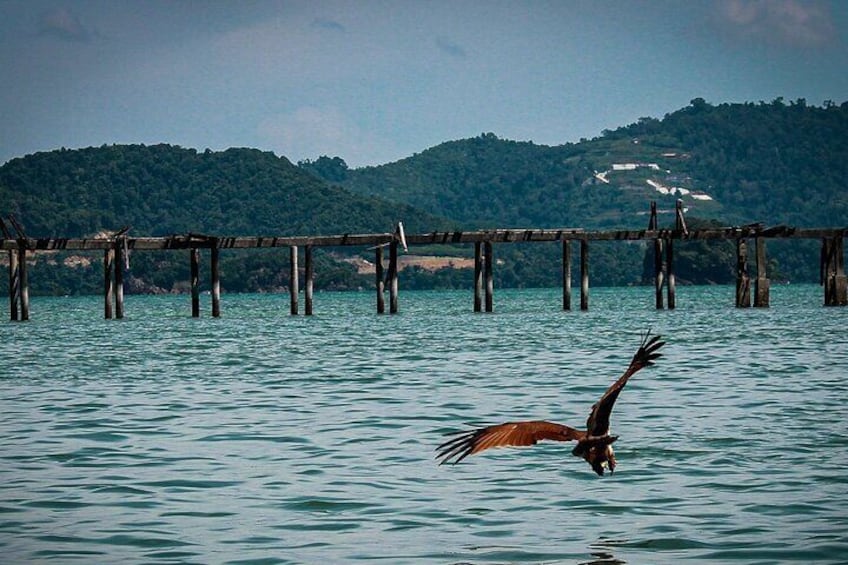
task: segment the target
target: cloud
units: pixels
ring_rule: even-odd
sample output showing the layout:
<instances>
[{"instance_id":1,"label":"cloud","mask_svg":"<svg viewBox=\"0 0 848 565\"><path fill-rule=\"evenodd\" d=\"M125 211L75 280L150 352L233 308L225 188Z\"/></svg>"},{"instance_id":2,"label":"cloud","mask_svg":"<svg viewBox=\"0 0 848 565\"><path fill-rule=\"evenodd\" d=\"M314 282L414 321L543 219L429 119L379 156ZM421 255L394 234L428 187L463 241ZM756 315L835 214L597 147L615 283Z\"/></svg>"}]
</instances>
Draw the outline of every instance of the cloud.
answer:
<instances>
[{"instance_id":1,"label":"cloud","mask_svg":"<svg viewBox=\"0 0 848 565\"><path fill-rule=\"evenodd\" d=\"M313 20L311 24L313 28L328 30L334 32L346 32L346 27L337 21L328 18L318 17Z\"/></svg>"},{"instance_id":2,"label":"cloud","mask_svg":"<svg viewBox=\"0 0 848 565\"><path fill-rule=\"evenodd\" d=\"M58 7L42 15L40 22L40 33L44 35L71 42L89 42L95 35L92 31L87 28L77 16L65 7Z\"/></svg>"},{"instance_id":3,"label":"cloud","mask_svg":"<svg viewBox=\"0 0 848 565\"><path fill-rule=\"evenodd\" d=\"M307 106L299 108L292 113L267 116L258 124L257 133L280 154L295 160L314 157L339 151L350 139L357 136L355 129L347 121L339 110L332 108L321 108Z\"/></svg>"},{"instance_id":4,"label":"cloud","mask_svg":"<svg viewBox=\"0 0 848 565\"><path fill-rule=\"evenodd\" d=\"M464 48L458 44L443 36L438 36L435 40L436 46L443 52L452 57L459 58L463 58L466 56L466 52Z\"/></svg>"},{"instance_id":5,"label":"cloud","mask_svg":"<svg viewBox=\"0 0 848 565\"><path fill-rule=\"evenodd\" d=\"M823 2L812 0L723 0L717 4L719 16L734 31L743 35L800 47L812 47L827 44L836 37L835 28L829 6Z\"/></svg>"},{"instance_id":6,"label":"cloud","mask_svg":"<svg viewBox=\"0 0 848 565\"><path fill-rule=\"evenodd\" d=\"M261 119L256 128L257 135L262 142L261 147L268 149L295 162L305 159L312 159L325 155L333 157L338 156L342 158L352 167L381 164L395 160L408 153L407 149L399 148L397 143L375 132L364 129L357 124L336 107L301 106L292 112L268 115Z\"/></svg>"}]
</instances>

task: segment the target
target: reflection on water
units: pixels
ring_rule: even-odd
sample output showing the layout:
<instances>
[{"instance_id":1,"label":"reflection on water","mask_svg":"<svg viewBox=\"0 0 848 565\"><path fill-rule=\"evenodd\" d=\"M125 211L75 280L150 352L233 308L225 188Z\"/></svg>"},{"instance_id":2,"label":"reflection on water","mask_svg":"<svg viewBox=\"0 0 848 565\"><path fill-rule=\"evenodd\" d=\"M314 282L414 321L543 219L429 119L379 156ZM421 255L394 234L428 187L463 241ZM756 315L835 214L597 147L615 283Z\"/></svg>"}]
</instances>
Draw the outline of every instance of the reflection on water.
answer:
<instances>
[{"instance_id":1,"label":"reflection on water","mask_svg":"<svg viewBox=\"0 0 848 565\"><path fill-rule=\"evenodd\" d=\"M732 288L678 288L678 311L653 311L651 289L595 289L591 312L560 312L558 291L499 291L494 315L472 314L470 292L402 293L401 315L377 317L369 293L317 294L314 318L288 317L288 296L226 296L223 319L189 319L184 297L127 297L127 320L108 322L99 319L100 299L34 299L31 323L2 325L0 417L0 547L7 562L344 563L517 563L840 562L848 552L845 466L848 462L846 308L822 308L819 287L773 287L771 309L734 310ZM657 366L639 373L622 393L612 417L619 465L614 475L599 478L563 444L542 443L532 449L486 451L455 466L438 466L432 457L445 432L463 424L539 418L579 425L603 390L621 373L647 327L669 341Z\"/></svg>"},{"instance_id":2,"label":"reflection on water","mask_svg":"<svg viewBox=\"0 0 848 565\"><path fill-rule=\"evenodd\" d=\"M592 560L580 562L580 565L625 565L626 562L616 558L613 554L603 551L591 551Z\"/></svg>"}]
</instances>

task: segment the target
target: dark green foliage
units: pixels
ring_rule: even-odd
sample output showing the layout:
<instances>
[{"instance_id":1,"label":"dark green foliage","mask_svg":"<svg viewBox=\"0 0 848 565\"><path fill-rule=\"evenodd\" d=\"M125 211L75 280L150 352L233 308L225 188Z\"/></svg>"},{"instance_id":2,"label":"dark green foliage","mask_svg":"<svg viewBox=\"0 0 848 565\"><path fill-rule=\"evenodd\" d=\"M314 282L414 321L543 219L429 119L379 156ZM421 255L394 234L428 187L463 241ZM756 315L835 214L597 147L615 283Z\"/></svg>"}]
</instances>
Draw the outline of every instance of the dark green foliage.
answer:
<instances>
[{"instance_id":1,"label":"dark green foliage","mask_svg":"<svg viewBox=\"0 0 848 565\"><path fill-rule=\"evenodd\" d=\"M131 225L131 235L144 236L196 233L223 235L308 235L391 231L398 220L403 220L409 231L449 227L446 222L405 205L373 197L357 196L338 186L328 184L292 165L287 159L252 149L232 149L222 152L203 152L166 145L130 145L47 152L12 160L0 168L0 214L13 214L22 220L30 237L85 237ZM222 283L227 291L281 290L288 286L288 252L222 254ZM162 292L187 291L189 282L188 253L146 252L134 254L126 277L128 292ZM102 292L102 256L94 257L95 266L66 268L59 262L40 259L31 278L32 294L75 294ZM316 284L328 289L361 285L352 269L316 254Z\"/></svg>"},{"instance_id":2,"label":"dark green foliage","mask_svg":"<svg viewBox=\"0 0 848 565\"><path fill-rule=\"evenodd\" d=\"M502 140L490 133L476 138L445 143L404 160L378 167L369 167L348 172L344 186L355 192L366 195L380 195L457 221L466 229L493 227L560 227L583 215L574 201L576 187L591 172L570 162L579 152L576 146L568 145L552 148L531 143Z\"/></svg>"},{"instance_id":3,"label":"dark green foliage","mask_svg":"<svg viewBox=\"0 0 848 565\"><path fill-rule=\"evenodd\" d=\"M232 235L256 234L299 235L378 231L390 231L397 219L403 219L410 229L432 229L430 224L440 222L406 206L393 204L381 199L356 196L337 186L329 185L304 172L282 157L252 149L232 149L222 152L203 152L166 145L127 145L41 153L10 161L0 169L0 197L5 213L13 213L24 222L31 237L60 235L78 237L131 225L133 235L164 235L193 232Z\"/></svg>"},{"instance_id":4,"label":"dark green foliage","mask_svg":"<svg viewBox=\"0 0 848 565\"><path fill-rule=\"evenodd\" d=\"M331 158L327 156L322 156L313 161L307 159L298 162L298 167L311 173L320 179L333 183L339 183L345 181L348 176L349 169L344 160L338 157Z\"/></svg>"},{"instance_id":5,"label":"dark green foliage","mask_svg":"<svg viewBox=\"0 0 848 565\"><path fill-rule=\"evenodd\" d=\"M552 147L502 140L492 134L443 144L393 164L348 171L343 185L360 194L379 194L456 220L466 227L582 227L590 229L647 228L649 202L656 201L660 210L673 210L679 195L662 195L646 183L650 180L709 194L714 200L706 201L683 195L685 207L696 216L718 219L718 225L736 225L757 222L815 227L845 227L848 221L848 103L817 108L799 100L788 105L783 102L711 105L702 99L694 99L690 105L661 119L646 118L582 143ZM711 283L735 281L735 246L716 242L691 242L680 245L676 267L680 282ZM798 281L817 281L815 242L774 242L769 247L773 276ZM617 268L632 250L618 244L608 259L593 257L591 265L601 276L592 280L627 285L633 280ZM656 164L659 170L643 167L635 171L610 175L610 185L598 180L593 174L611 169L615 163ZM544 277L545 284L558 284L549 276Z\"/></svg>"},{"instance_id":6,"label":"dark green foliage","mask_svg":"<svg viewBox=\"0 0 848 565\"><path fill-rule=\"evenodd\" d=\"M686 173L699 181L723 206L723 219L744 223L760 221L768 223L828 227L842 227L848 224L848 115L848 102L838 106L830 104L820 108L808 106L802 98L786 106L780 98L770 103L724 104L713 106L697 98L688 107L668 115L661 122L637 123L609 134L611 139L632 138L637 137L647 142L662 141L688 153L685 165Z\"/></svg>"},{"instance_id":7,"label":"dark green foliage","mask_svg":"<svg viewBox=\"0 0 848 565\"><path fill-rule=\"evenodd\" d=\"M848 103L817 108L800 101L786 105L781 102L711 105L698 98L689 106L661 119L645 118L592 140L555 147L499 139L492 134L442 144L396 163L348 171L335 179L356 193L385 196L458 221L465 227L577 227L596 228L645 227L647 219L642 216L653 199L661 208L673 208L677 196L663 196L646 184L650 178L706 192L715 199L710 202L685 197L685 205L703 217L720 217L723 221L735 223L765 222L836 228L848 224ZM614 176L610 186L598 181L593 174L610 169L613 163L655 163L662 172L647 170Z\"/></svg>"},{"instance_id":8,"label":"dark green foliage","mask_svg":"<svg viewBox=\"0 0 848 565\"><path fill-rule=\"evenodd\" d=\"M299 235L389 231L401 219L410 233L443 229L582 227L588 229L646 228L650 201L669 212L680 197L692 217L711 218L724 225L756 222L814 227L845 227L848 223L848 103L811 106L804 101L713 105L696 98L689 106L660 118L644 118L591 140L554 147L504 140L488 133L475 138L447 142L395 163L351 170L341 158L324 156L292 165L286 158L252 149L201 152L167 145L112 146L41 153L13 160L0 167L0 214L12 213L22 220L30 236L85 236L130 225L134 236L195 232L219 235ZM561 284L560 245L496 245L496 286L548 286ZM288 284L288 251L222 253L222 285L229 292L285 289ZM653 275L652 246L618 243L591 245L591 285L648 283ZM735 279L735 249L732 242L682 242L676 245L675 269L679 282L728 283ZM178 253L136 253L128 277L130 291L143 292L185 290L188 279L188 257ZM102 284L101 256L89 267L64 268L61 261L39 260L31 279L33 292L57 294L99 292ZM770 274L775 280L818 281L818 242L774 241L768 244ZM374 284L328 254L316 252L316 288L358 288ZM400 275L406 287L467 287L472 283L470 270L408 270ZM659 193L648 181L708 193L714 200ZM595 176L621 163L654 164L626 172ZM468 256L468 249L446 251ZM579 257L575 247L575 285Z\"/></svg>"}]
</instances>

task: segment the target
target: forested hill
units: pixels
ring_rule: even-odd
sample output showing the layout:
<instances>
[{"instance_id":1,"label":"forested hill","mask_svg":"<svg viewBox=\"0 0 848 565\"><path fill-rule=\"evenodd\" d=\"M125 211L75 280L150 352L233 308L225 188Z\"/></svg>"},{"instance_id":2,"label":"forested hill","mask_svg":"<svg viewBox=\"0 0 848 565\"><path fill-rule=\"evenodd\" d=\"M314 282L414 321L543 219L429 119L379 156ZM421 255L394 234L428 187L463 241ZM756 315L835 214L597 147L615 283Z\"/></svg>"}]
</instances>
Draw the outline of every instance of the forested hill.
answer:
<instances>
[{"instance_id":1,"label":"forested hill","mask_svg":"<svg viewBox=\"0 0 848 565\"><path fill-rule=\"evenodd\" d=\"M323 157L293 165L288 159L250 148L200 152L169 145L119 145L39 153L12 160L0 167L0 214L16 214L32 237L89 235L130 225L134 236L203 233L218 235L299 235L388 231L401 219L409 232L459 228L645 228L650 201L657 200L661 211L673 211L675 202L682 198L692 225L700 219L724 225L757 222L815 227L845 227L848 223L848 103L808 106L804 101L713 105L697 98L686 107L660 118L644 118L593 139L552 147L501 139L493 134L444 143L402 160L381 166L349 169L340 157ZM550 267L559 261L556 246L525 248L518 244L499 249L496 286L543 286L559 284L559 271ZM222 279L226 291L253 291L285 288L288 268L283 254L240 253L222 258ZM86 293L99 291L95 263L45 254L33 279L35 293ZM639 267L645 256L642 248L634 245L593 246L593 284L639 284L652 275ZM702 249L689 243L680 246L676 261L679 282L733 282L732 248ZM146 253L134 256L131 278L133 292L175 291L189 277L182 258ZM819 277L815 241L806 246L770 244L769 268L776 280L811 281ZM328 250L316 255L317 288L358 288L370 283L347 258ZM403 284L410 286L468 286L468 272L419 273L410 269ZM434 250L428 252L464 253L467 249ZM670 213L659 220L663 226L674 220ZM0 277L0 292L7 282Z\"/></svg>"},{"instance_id":2,"label":"forested hill","mask_svg":"<svg viewBox=\"0 0 848 565\"><path fill-rule=\"evenodd\" d=\"M393 204L379 198L355 195L340 187L325 183L291 164L286 158L252 149L231 149L221 152L203 152L167 145L116 145L76 150L60 150L36 154L10 161L0 168L0 200L3 214L16 214L32 237L62 236L71 237L86 236L131 225L133 235L163 235L192 232L226 235L304 235L391 230L395 222L402 218L411 229L430 229L441 221L402 204Z\"/></svg>"},{"instance_id":3,"label":"forested hill","mask_svg":"<svg viewBox=\"0 0 848 565\"><path fill-rule=\"evenodd\" d=\"M658 200L661 208L672 209L677 198L682 198L690 214L727 223L767 222L811 226L843 226L848 224L848 103L811 106L803 101L712 105L698 98L689 105L660 119L647 118L589 140L553 147L499 139L493 134L444 143L403 160L381 166L349 170L341 159L325 157L300 163L301 167L359 193L400 201L471 226L528 227L606 227L645 226L644 214L651 200Z\"/></svg>"},{"instance_id":4,"label":"forested hill","mask_svg":"<svg viewBox=\"0 0 848 565\"><path fill-rule=\"evenodd\" d=\"M0 197L4 214L15 213L32 235L82 236L130 224L137 235L158 235L196 231L224 234L268 233L303 234L385 230L401 218L412 232L446 226L445 218L461 227L643 227L650 200L658 200L661 208L670 209L682 197L690 215L730 223L764 222L812 226L845 226L848 216L848 103L814 107L800 101L712 105L700 99L662 119L647 118L589 140L553 147L500 139L492 134L442 144L392 164L349 170L342 159L323 157L294 166L286 158L252 149L201 152L168 145L119 145L41 153L11 160L0 168Z\"/></svg>"}]
</instances>

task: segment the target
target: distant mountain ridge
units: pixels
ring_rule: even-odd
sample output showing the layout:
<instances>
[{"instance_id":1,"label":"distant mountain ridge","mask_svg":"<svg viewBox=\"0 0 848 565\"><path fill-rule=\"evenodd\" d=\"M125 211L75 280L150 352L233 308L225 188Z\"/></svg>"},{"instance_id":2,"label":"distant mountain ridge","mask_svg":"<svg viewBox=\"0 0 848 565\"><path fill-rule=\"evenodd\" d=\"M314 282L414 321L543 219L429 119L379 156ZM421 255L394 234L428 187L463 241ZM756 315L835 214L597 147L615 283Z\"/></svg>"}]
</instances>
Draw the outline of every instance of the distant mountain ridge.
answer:
<instances>
[{"instance_id":1,"label":"distant mountain ridge","mask_svg":"<svg viewBox=\"0 0 848 565\"><path fill-rule=\"evenodd\" d=\"M353 194L342 187L325 183L290 163L286 158L252 149L235 148L220 152L200 151L165 145L117 145L86 149L43 152L10 161L0 168L0 214L13 214L23 223L30 237L85 237L131 225L130 235L137 236L201 233L222 236L255 235L309 235L391 231L401 218L411 230L443 228L452 224L403 204ZM284 290L289 282L286 250L270 252L226 253L221 258L221 272L225 290L244 292ZM85 294L99 292L98 261L84 256L61 256L39 253L31 281L33 294ZM133 253L131 272L125 278L130 292L184 292L189 273L181 253ZM315 255L318 288L356 288L364 284L354 268L320 252ZM0 277L0 290L6 291L9 277Z\"/></svg>"},{"instance_id":2,"label":"distant mountain ridge","mask_svg":"<svg viewBox=\"0 0 848 565\"><path fill-rule=\"evenodd\" d=\"M642 226L649 201L658 200L661 208L672 209L677 198L682 198L693 215L738 223L761 222L835 227L848 224L848 103L809 107L805 101L711 105L697 98L689 106L658 119L648 117L590 140L552 147L500 139L492 134L442 144L402 160L381 166L347 170L342 160L325 158L299 163L304 168L362 195L378 195L474 226L532 227L617 227Z\"/></svg>"},{"instance_id":3,"label":"distant mountain ridge","mask_svg":"<svg viewBox=\"0 0 848 565\"><path fill-rule=\"evenodd\" d=\"M294 164L269 152L243 148L204 152L168 145L116 145L39 153L12 160L0 167L0 214L16 214L32 236L85 236L130 225L134 236L195 232L223 235L299 235L389 231L401 219L410 233L443 229L516 228L645 228L651 200L670 212L681 198L690 216L726 225L757 222L818 227L848 226L848 103L808 106L805 101L711 105L697 98L687 106L660 119L646 118L588 140L553 147L502 139L493 134L443 143L397 162L350 170L341 158L324 156ZM496 283L501 286L558 284L555 252L529 251L517 245L500 249ZM230 281L230 290L250 291L285 288L287 265L278 254L261 257L250 254L229 263L230 270L248 275ZM638 284L644 277L631 263L641 261L642 249L623 245L614 248L595 247L592 265L601 284ZM138 288L174 289L184 267L171 259L138 257L132 270L148 280ZM325 255L316 283L319 288L352 288L370 284L350 263ZM794 280L812 280L816 268L809 265L813 252L793 250L772 261L771 268ZM686 281L728 283L732 271L699 265L699 254L690 253ZM466 286L466 274L412 273L405 276L416 285ZM44 293L89 292L98 285L80 274L72 284L57 271ZM73 261L73 269L89 268L84 261Z\"/></svg>"},{"instance_id":4,"label":"distant mountain ridge","mask_svg":"<svg viewBox=\"0 0 848 565\"><path fill-rule=\"evenodd\" d=\"M220 152L203 152L164 144L155 146L135 145L116 145L76 150L61 150L39 153L10 161L0 168L0 199L4 214L13 213L23 221L30 235L79 237L131 225L134 235L166 235L174 233L205 232L223 235L261 234L294 235L372 231L390 231L399 218L405 218L412 229L444 222L406 205L390 202L380 198L355 195L341 187L324 182L296 167L283 157L253 149L235 148Z\"/></svg>"}]
</instances>

